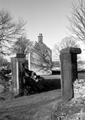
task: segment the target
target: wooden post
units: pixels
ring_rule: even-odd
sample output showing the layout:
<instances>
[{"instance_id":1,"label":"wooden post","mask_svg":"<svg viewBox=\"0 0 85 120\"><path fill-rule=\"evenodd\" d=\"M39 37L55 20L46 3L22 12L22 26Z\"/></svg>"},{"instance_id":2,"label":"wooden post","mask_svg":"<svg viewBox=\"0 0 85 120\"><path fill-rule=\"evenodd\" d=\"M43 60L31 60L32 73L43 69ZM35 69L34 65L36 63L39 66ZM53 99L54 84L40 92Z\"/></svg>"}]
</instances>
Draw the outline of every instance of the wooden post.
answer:
<instances>
[{"instance_id":1,"label":"wooden post","mask_svg":"<svg viewBox=\"0 0 85 120\"><path fill-rule=\"evenodd\" d=\"M19 71L18 67L19 69L19 64L17 60L16 62L16 75L17 73L16 78L17 85L16 88L17 86L16 90L17 88L17 93L19 93Z\"/></svg>"},{"instance_id":2,"label":"wooden post","mask_svg":"<svg viewBox=\"0 0 85 120\"><path fill-rule=\"evenodd\" d=\"M30 57L30 52L28 55L28 69L31 70L31 66Z\"/></svg>"}]
</instances>

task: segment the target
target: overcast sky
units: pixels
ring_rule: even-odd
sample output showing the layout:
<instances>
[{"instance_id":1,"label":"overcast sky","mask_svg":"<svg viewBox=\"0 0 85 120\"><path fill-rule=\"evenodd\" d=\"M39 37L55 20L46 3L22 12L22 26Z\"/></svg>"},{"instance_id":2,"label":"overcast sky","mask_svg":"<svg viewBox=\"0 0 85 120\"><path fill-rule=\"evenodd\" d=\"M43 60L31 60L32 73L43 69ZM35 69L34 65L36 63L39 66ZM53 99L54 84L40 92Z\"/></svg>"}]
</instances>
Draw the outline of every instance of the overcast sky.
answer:
<instances>
[{"instance_id":1,"label":"overcast sky","mask_svg":"<svg viewBox=\"0 0 85 120\"><path fill-rule=\"evenodd\" d=\"M68 29L65 27L69 25L69 20L68 22L67 16L70 16L71 6L71 4L79 0L0 0L0 10L4 9L9 10L13 17L17 19L19 18L23 18L27 23L25 29L26 27L26 32L27 36L30 40L37 41L38 38L36 37L40 34L38 33L42 33L43 35L43 40L46 45L51 48L53 48L53 45L60 41L65 37L68 36Z\"/></svg>"}]
</instances>

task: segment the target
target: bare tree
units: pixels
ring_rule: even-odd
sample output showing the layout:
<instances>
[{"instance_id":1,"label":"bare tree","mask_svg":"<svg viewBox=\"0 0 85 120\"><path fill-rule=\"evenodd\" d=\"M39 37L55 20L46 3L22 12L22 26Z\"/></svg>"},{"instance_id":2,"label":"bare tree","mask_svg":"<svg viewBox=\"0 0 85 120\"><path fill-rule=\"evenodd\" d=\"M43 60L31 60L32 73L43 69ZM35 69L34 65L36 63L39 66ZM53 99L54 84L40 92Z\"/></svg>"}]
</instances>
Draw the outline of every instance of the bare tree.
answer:
<instances>
[{"instance_id":1,"label":"bare tree","mask_svg":"<svg viewBox=\"0 0 85 120\"><path fill-rule=\"evenodd\" d=\"M73 36L85 43L85 1L83 0L79 0L78 4L72 4L72 8L71 17L68 18L70 23L70 26L68 27L71 32Z\"/></svg>"},{"instance_id":2,"label":"bare tree","mask_svg":"<svg viewBox=\"0 0 85 120\"><path fill-rule=\"evenodd\" d=\"M8 11L2 10L0 12L0 53L4 54L8 53L5 51L8 51L6 50L10 48L10 44L13 42L15 42L13 41L24 33L24 28L25 22L22 20L17 21L19 22L14 22L12 17Z\"/></svg>"},{"instance_id":3,"label":"bare tree","mask_svg":"<svg viewBox=\"0 0 85 120\"><path fill-rule=\"evenodd\" d=\"M21 37L17 39L17 41L13 44L12 48L12 52L16 53L19 52L25 54L30 53L28 52L32 51L33 47L33 42L26 38L27 37L22 37L21 35Z\"/></svg>"},{"instance_id":4,"label":"bare tree","mask_svg":"<svg viewBox=\"0 0 85 120\"><path fill-rule=\"evenodd\" d=\"M59 60L60 51L65 48L70 47L78 47L80 45L78 45L76 40L72 37L65 37L64 40L63 38L59 44L55 44L53 51L54 51L54 58Z\"/></svg>"}]
</instances>

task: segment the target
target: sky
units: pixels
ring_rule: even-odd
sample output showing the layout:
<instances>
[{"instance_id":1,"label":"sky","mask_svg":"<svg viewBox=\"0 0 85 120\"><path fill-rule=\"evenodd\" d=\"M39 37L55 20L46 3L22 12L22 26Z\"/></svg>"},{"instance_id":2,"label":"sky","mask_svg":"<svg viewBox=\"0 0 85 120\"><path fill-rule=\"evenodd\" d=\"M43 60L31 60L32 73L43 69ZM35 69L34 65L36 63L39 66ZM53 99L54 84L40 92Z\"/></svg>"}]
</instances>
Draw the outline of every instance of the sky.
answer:
<instances>
[{"instance_id":1,"label":"sky","mask_svg":"<svg viewBox=\"0 0 85 120\"><path fill-rule=\"evenodd\" d=\"M43 40L46 45L52 49L53 49L54 45L61 41L64 37L68 36L68 31L67 27L69 26L69 22L67 18L67 16L70 16L71 11L71 7L72 3L79 1L77 0L0 0L0 10L4 9L9 11L13 17L13 18L17 20L22 18L26 23L25 27L26 31L27 38L33 41L37 41L39 33L42 33L43 37Z\"/></svg>"}]
</instances>

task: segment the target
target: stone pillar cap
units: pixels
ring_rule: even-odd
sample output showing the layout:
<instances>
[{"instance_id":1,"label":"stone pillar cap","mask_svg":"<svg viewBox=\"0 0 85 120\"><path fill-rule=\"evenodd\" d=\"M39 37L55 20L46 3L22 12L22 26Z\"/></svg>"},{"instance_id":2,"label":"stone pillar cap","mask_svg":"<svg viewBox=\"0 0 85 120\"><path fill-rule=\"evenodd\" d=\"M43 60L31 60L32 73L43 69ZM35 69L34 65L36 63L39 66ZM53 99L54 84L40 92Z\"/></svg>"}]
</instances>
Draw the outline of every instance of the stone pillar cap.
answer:
<instances>
[{"instance_id":1,"label":"stone pillar cap","mask_svg":"<svg viewBox=\"0 0 85 120\"><path fill-rule=\"evenodd\" d=\"M76 54L80 54L81 53L81 49L80 48L68 47L63 49L59 52L62 54L69 54L73 53Z\"/></svg>"},{"instance_id":2,"label":"stone pillar cap","mask_svg":"<svg viewBox=\"0 0 85 120\"><path fill-rule=\"evenodd\" d=\"M25 58L25 54L21 53L17 53L16 56L16 58Z\"/></svg>"}]
</instances>

